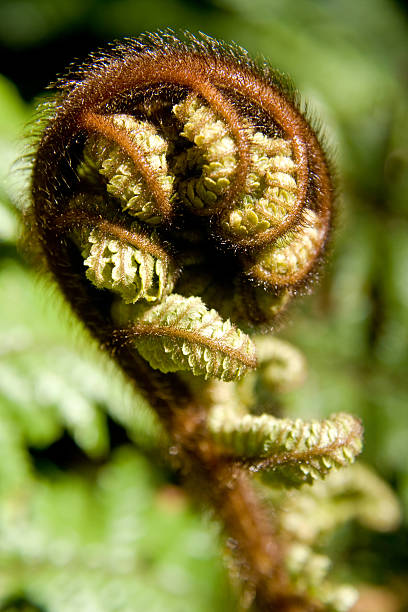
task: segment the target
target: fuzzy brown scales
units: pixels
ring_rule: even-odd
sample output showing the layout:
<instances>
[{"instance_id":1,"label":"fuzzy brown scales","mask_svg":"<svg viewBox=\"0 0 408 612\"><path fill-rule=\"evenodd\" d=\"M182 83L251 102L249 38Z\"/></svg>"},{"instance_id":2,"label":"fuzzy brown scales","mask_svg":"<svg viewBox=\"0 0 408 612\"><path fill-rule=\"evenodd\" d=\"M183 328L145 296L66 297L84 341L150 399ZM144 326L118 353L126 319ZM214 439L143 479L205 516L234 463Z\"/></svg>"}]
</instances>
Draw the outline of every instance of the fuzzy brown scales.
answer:
<instances>
[{"instance_id":1,"label":"fuzzy brown scales","mask_svg":"<svg viewBox=\"0 0 408 612\"><path fill-rule=\"evenodd\" d=\"M214 280L209 295L227 296L224 307L232 321L246 326L269 325L298 287L305 284L321 257L329 234L333 191L326 158L317 137L298 108L297 100L286 80L269 68L257 66L243 50L218 43L206 37L181 42L168 33L120 43L111 51L94 57L56 84L59 91L36 149L32 174L32 196L36 231L50 268L72 308L145 396L162 420L177 448L177 459L185 477L222 520L230 537L236 540L243 570L259 610L318 610L318 605L293 593L282 565L283 551L281 539L271 525L269 515L256 496L244 469L231 465L214 444L206 426L206 412L193 388L181 375L154 370L127 342L133 328L123 331L112 313L112 293L95 287L86 276L77 241L81 228L95 228L102 234L146 252L159 261L172 262L174 287L184 287L180 299L189 300L189 284L197 275L203 260ZM149 120L168 143L167 162L172 173L179 155L186 155L196 143L188 143L173 108L191 98L200 103L233 143L230 174L222 178L214 205L191 211L177 192L170 196L163 187L163 164L160 176L132 135L116 119L121 113L136 125L138 121ZM132 229L132 218L120 210L119 204L113 214L96 204L111 179L103 174L88 180L95 167L78 170L84 159L84 148L92 135L116 146L133 167L138 182L131 188L148 191L160 218L155 240L149 222L142 219L140 233ZM257 202L253 211L260 221L252 234L236 233L230 222L241 215L244 224L255 219L244 203L255 196L257 181L270 191L269 203L281 208L279 223ZM315 223L319 230L293 253L293 265L285 273L279 262L283 252ZM210 174L203 179L206 186L213 185L221 161L209 159L208 149L201 164L210 166ZM142 326L135 321L132 334L158 335L164 326ZM242 367L254 367L256 363L249 349L242 359ZM198 337L208 347L224 349L217 339ZM127 161L114 168L127 181ZM283 159L272 151L274 139L278 139ZM258 166L258 157L270 166L270 176ZM239 356L239 349L227 345L226 355ZM280 163L291 167L287 175L278 172ZM175 176L176 186L189 176ZM176 326L172 339L184 334ZM108 207L115 199L105 194ZM200 306L200 316L205 320L205 308ZM187 332L190 338L197 339L194 330ZM201 182L189 187L203 190ZM279 239L283 241L277 254L275 248Z\"/></svg>"},{"instance_id":2,"label":"fuzzy brown scales","mask_svg":"<svg viewBox=\"0 0 408 612\"><path fill-rule=\"evenodd\" d=\"M136 233L117 223L115 223L91 214L83 210L75 210L62 215L54 219L56 231L66 232L71 229L76 227L87 226L92 228L97 227L101 232L125 242L130 245L143 250L158 258L166 261L170 259L169 255L160 245L156 244L147 236L140 233Z\"/></svg>"}]
</instances>

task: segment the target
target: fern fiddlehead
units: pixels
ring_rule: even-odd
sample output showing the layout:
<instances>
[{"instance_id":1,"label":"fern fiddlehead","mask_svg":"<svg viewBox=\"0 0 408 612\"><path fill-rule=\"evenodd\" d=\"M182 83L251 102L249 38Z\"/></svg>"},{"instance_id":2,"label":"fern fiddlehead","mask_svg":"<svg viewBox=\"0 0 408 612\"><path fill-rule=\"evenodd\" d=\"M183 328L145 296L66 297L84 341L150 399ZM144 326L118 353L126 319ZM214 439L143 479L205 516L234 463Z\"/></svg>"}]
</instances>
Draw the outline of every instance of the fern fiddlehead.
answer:
<instances>
[{"instance_id":1,"label":"fern fiddlehead","mask_svg":"<svg viewBox=\"0 0 408 612\"><path fill-rule=\"evenodd\" d=\"M297 98L287 80L266 65L257 64L240 48L222 44L204 36L181 41L168 33L127 41L89 61L56 83L57 95L45 114L46 123L33 160L32 193L35 228L50 268L73 309L147 397L164 422L173 441L185 476L213 507L236 542L246 568L241 571L260 609L290 610L292 605L315 606L293 591L284 568L282 547L255 495L245 470L249 466L271 470L278 464L284 478L302 481L300 474L315 477L352 460L361 448L361 428L354 418L340 415L322 424L300 425L250 414L251 406L240 406L239 390L232 415L230 411L232 386L257 368L256 330L269 328L294 295L307 285L319 266L330 232L333 190L326 157L315 133L299 109ZM259 344L261 362L274 356ZM227 398L228 407L214 397L219 392ZM280 455L273 465L270 452Z\"/></svg>"}]
</instances>

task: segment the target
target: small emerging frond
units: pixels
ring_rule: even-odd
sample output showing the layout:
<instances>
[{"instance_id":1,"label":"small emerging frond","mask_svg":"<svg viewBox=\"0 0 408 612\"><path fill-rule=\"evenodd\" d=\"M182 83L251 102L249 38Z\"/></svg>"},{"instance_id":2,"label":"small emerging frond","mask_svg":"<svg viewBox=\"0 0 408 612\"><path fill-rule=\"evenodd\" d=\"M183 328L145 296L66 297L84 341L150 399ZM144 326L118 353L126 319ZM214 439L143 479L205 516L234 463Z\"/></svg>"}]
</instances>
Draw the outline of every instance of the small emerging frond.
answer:
<instances>
[{"instance_id":1,"label":"small emerging frond","mask_svg":"<svg viewBox=\"0 0 408 612\"><path fill-rule=\"evenodd\" d=\"M282 288L276 292L261 286L254 286L241 280L237 285L234 297L234 312L236 320L241 321L247 325L249 320L252 326L265 331L270 331L271 326L275 324L277 319L286 309L292 297L291 289L287 287Z\"/></svg>"},{"instance_id":2,"label":"small emerging frond","mask_svg":"<svg viewBox=\"0 0 408 612\"><path fill-rule=\"evenodd\" d=\"M272 244L267 246L257 255L255 263L247 269L248 274L259 280L280 286L295 284L305 276L318 255L321 246L324 241L327 230L325 218L320 216L310 209L305 209L302 215L300 225L294 229L290 229Z\"/></svg>"},{"instance_id":3,"label":"small emerging frond","mask_svg":"<svg viewBox=\"0 0 408 612\"><path fill-rule=\"evenodd\" d=\"M188 96L185 101L173 107L173 112L183 125L181 135L191 141L195 146L181 153L176 160L175 167L176 176L185 177L186 169L195 171L190 178L179 178L179 193L182 200L192 210L210 210L216 206L220 198L230 186L232 177L236 169L237 164L235 143L226 126L208 106L202 104L197 97Z\"/></svg>"},{"instance_id":4,"label":"small emerging frond","mask_svg":"<svg viewBox=\"0 0 408 612\"><path fill-rule=\"evenodd\" d=\"M302 353L289 343L271 336L266 335L254 337L259 364L259 374L265 387L271 391L287 391L303 383L306 375L306 364Z\"/></svg>"},{"instance_id":5,"label":"small emerging frond","mask_svg":"<svg viewBox=\"0 0 408 612\"><path fill-rule=\"evenodd\" d=\"M84 149L84 158L78 169L79 175L95 181L95 172L107 181L106 188L107 192L119 200L124 211L149 224L156 225L162 220L155 203L141 175L129 157L116 142L111 142L101 134L90 134ZM173 192L173 183L174 177L168 173L166 155L168 146L166 142L150 122L138 120L129 115L117 114L110 117L115 127L126 129L127 134L136 148L144 157L165 195L170 198Z\"/></svg>"},{"instance_id":6,"label":"small emerging frond","mask_svg":"<svg viewBox=\"0 0 408 612\"><path fill-rule=\"evenodd\" d=\"M245 191L221 217L221 228L226 237L231 240L246 240L278 226L290 213L296 204L297 183L293 175L296 173L296 165L293 159L290 142L280 138L272 138L254 129L248 122L244 122L250 148L249 171L244 185ZM173 112L183 125L182 135L195 145L178 155L174 169L177 177L186 176L186 170L190 170L190 177L186 179L178 179L181 199L188 207L195 211L210 211L216 207L231 184L233 176L237 169L237 146L228 130L228 127L210 107L202 103L198 97L188 96L185 101L173 107Z\"/></svg>"},{"instance_id":7,"label":"small emerging frond","mask_svg":"<svg viewBox=\"0 0 408 612\"><path fill-rule=\"evenodd\" d=\"M226 452L247 461L252 471L263 471L265 480L272 485L281 484L288 486L298 486L304 483L311 483L318 478L324 477L332 468L349 465L362 450L362 427L360 421L354 417L345 413L340 413L322 421L315 420L307 422L297 419L279 419L267 414L259 416L246 415L241 417L214 408L209 418L209 426L214 438Z\"/></svg>"},{"instance_id":8,"label":"small emerging frond","mask_svg":"<svg viewBox=\"0 0 408 612\"><path fill-rule=\"evenodd\" d=\"M125 303L134 303L142 298L150 302L162 299L163 295L171 292L174 284L174 269L167 257L159 258L141 248L139 249L127 242L98 229L93 229L82 242L83 248L84 265L87 267L86 276L97 288L110 290L120 295ZM139 228L133 224L132 231L136 232ZM154 237L150 238L154 244Z\"/></svg>"},{"instance_id":9,"label":"small emerging frond","mask_svg":"<svg viewBox=\"0 0 408 612\"><path fill-rule=\"evenodd\" d=\"M397 496L390 486L383 480L368 466L359 462L345 470L331 472L324 481L316 482L313 487L304 488L291 494L279 502L281 510L281 525L284 530L306 544L314 544L322 534L330 532L350 520L356 520L367 528L380 532L393 531L401 522L401 509Z\"/></svg>"},{"instance_id":10,"label":"small emerging frond","mask_svg":"<svg viewBox=\"0 0 408 612\"><path fill-rule=\"evenodd\" d=\"M291 579L298 592L306 593L312 598L317 596L318 600L323 603L327 612L348 612L358 598L358 590L349 584L334 584L327 576L331 564L330 560L327 556L315 553L310 547L297 543L292 543L288 550L286 561Z\"/></svg>"},{"instance_id":11,"label":"small emerging frond","mask_svg":"<svg viewBox=\"0 0 408 612\"><path fill-rule=\"evenodd\" d=\"M177 294L171 294L160 303L146 310L136 307L127 309L119 305L117 315L121 324L129 325L128 329L124 332L141 355L152 367L165 373L186 370L207 379L213 377L226 381L237 380L251 368L256 366L255 348L250 338L228 320L223 320L215 310L208 310L199 297L187 298Z\"/></svg>"}]
</instances>

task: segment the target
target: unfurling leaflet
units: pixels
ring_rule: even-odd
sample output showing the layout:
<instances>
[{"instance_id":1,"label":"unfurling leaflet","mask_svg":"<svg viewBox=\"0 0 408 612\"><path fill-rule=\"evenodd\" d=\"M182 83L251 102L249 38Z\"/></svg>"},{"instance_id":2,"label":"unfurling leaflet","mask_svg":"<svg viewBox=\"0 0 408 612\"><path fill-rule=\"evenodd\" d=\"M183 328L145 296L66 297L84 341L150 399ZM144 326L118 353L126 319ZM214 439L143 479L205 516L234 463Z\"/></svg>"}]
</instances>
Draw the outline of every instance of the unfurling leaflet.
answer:
<instances>
[{"instance_id":1,"label":"unfurling leaflet","mask_svg":"<svg viewBox=\"0 0 408 612\"><path fill-rule=\"evenodd\" d=\"M137 349L153 368L168 372L185 370L208 379L214 377L227 381L238 380L248 369L256 366L255 347L249 336L233 326L229 320L223 321L215 310L208 310L200 298L196 297L187 298L173 293L157 305L146 309L118 306L115 320L123 319L127 326L124 335Z\"/></svg>"},{"instance_id":2,"label":"unfurling leaflet","mask_svg":"<svg viewBox=\"0 0 408 612\"><path fill-rule=\"evenodd\" d=\"M358 591L355 587L334 584L329 575L331 562L319 545L319 538L328 534L337 527L353 520L357 521L367 528L382 532L394 530L401 522L401 514L398 499L390 486L364 464L357 463L344 470L333 471L325 479L308 486L289 491L268 487L267 493L273 498L273 502L278 511L278 521L281 529L287 534L291 542L287 557L288 568L292 579L299 589L312 593L318 593L318 597L328 610L347 611L358 598Z\"/></svg>"},{"instance_id":3,"label":"unfurling leaflet","mask_svg":"<svg viewBox=\"0 0 408 612\"><path fill-rule=\"evenodd\" d=\"M244 458L253 471L263 471L265 480L270 483L283 484L287 486L298 486L306 482L310 483L326 474L334 467L341 467L350 464L361 451L361 439L362 431L360 421L345 413L333 415L327 420L306 422L299 419L279 419L267 414L256 416L249 414L235 418L220 411L214 411L209 418L210 428L215 440L228 452L240 458Z\"/></svg>"}]
</instances>

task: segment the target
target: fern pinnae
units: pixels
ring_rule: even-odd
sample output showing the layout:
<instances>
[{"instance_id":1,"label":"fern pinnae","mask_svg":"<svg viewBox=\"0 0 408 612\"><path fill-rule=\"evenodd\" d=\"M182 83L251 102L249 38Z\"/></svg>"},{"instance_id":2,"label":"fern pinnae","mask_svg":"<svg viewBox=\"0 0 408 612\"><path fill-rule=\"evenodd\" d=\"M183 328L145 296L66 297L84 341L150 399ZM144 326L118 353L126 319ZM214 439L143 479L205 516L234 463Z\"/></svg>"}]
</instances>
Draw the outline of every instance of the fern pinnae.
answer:
<instances>
[{"instance_id":1,"label":"fern pinnae","mask_svg":"<svg viewBox=\"0 0 408 612\"><path fill-rule=\"evenodd\" d=\"M253 416L249 414L239 417L216 408L209 417L209 426L214 438L226 452L236 457L241 457L244 464L253 472L264 472L268 482L296 486L322 477L333 468L345 466L353 462L356 456L362 451L362 429L360 421L354 417L345 413L336 414L325 420L305 422L300 419L278 419L270 415Z\"/></svg>"},{"instance_id":2,"label":"fern pinnae","mask_svg":"<svg viewBox=\"0 0 408 612\"><path fill-rule=\"evenodd\" d=\"M82 248L82 254L86 268L86 276L97 288L108 289L121 296L125 303L134 303L141 299L145 299L149 302L161 300L163 296L172 291L177 275L177 270L173 261L159 244L153 233L149 237L140 231L138 224L134 222L130 230L106 221L97 221L95 228L91 230L83 228L77 235L77 240Z\"/></svg>"},{"instance_id":3,"label":"fern pinnae","mask_svg":"<svg viewBox=\"0 0 408 612\"><path fill-rule=\"evenodd\" d=\"M145 157L145 152L134 135L135 129L129 136L126 117L120 116L111 118L91 112L84 112L81 117L82 124L87 130L100 134L102 138L107 137L118 146L114 150L114 156L116 160L114 167L117 171L120 167L120 157L118 161L118 154L120 150L126 153L133 163L136 170L146 185L148 191L152 196L158 212L166 219L170 217L172 210L169 195L168 184L163 181L163 174L158 174ZM111 183L108 190L119 196L121 195L124 188L123 180L118 183ZM100 171L110 173L102 160ZM126 171L124 175L117 177L123 179L133 172ZM111 180L115 177L110 175Z\"/></svg>"},{"instance_id":4,"label":"fern pinnae","mask_svg":"<svg viewBox=\"0 0 408 612\"><path fill-rule=\"evenodd\" d=\"M219 314L214 310L208 310L200 298L194 297L187 298L173 293L157 305L143 311L136 307L133 316L131 310L119 305L115 319L124 322L134 319L136 323L130 323L123 333L128 342L132 343L153 368L166 372L185 370L191 370L194 375L203 375L205 379L215 377L225 381L237 380L249 369L256 367L255 347L249 337L227 320L223 321Z\"/></svg>"}]
</instances>

